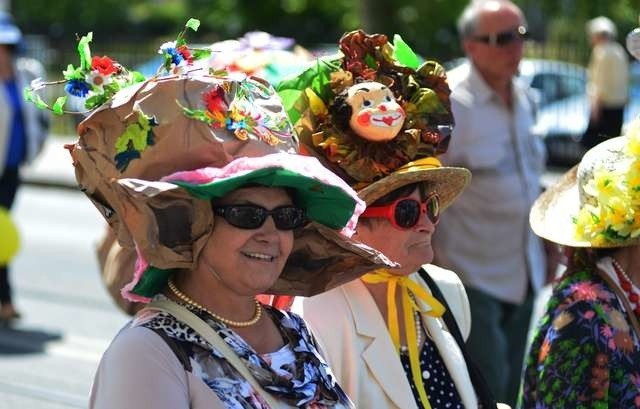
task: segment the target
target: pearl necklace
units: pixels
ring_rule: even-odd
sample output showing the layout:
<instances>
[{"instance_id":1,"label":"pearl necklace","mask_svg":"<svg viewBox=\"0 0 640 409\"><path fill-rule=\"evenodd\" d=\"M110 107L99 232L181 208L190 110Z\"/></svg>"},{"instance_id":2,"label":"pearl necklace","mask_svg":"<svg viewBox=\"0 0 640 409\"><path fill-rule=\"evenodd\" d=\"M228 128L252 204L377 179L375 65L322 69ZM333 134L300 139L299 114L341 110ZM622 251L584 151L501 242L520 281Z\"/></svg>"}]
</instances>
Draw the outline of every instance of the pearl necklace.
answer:
<instances>
[{"instance_id":1,"label":"pearl necklace","mask_svg":"<svg viewBox=\"0 0 640 409\"><path fill-rule=\"evenodd\" d=\"M418 311L414 311L414 315L416 331L416 339L418 348L419 350L422 342L422 335L423 331L422 327L421 316ZM400 348L402 352L407 352L409 347L403 344ZM413 293L409 291L409 295L415 304L417 302Z\"/></svg>"},{"instance_id":2,"label":"pearl necklace","mask_svg":"<svg viewBox=\"0 0 640 409\"><path fill-rule=\"evenodd\" d=\"M255 312L253 318L247 321L234 321L220 316L198 303L182 292L175 286L172 279L168 279L168 287L176 297L189 306L205 312L207 313L216 320L229 326L236 327L247 327L253 325L259 321L262 315L262 304L255 298Z\"/></svg>"},{"instance_id":3,"label":"pearl necklace","mask_svg":"<svg viewBox=\"0 0 640 409\"><path fill-rule=\"evenodd\" d=\"M629 301L634 309L635 314L640 317L640 297L638 294L640 291L633 283L626 272L622 268L615 258L611 258L613 266L615 271L621 287L625 292Z\"/></svg>"},{"instance_id":4,"label":"pearl necklace","mask_svg":"<svg viewBox=\"0 0 640 409\"><path fill-rule=\"evenodd\" d=\"M418 311L414 311L414 315L416 327L416 332L417 344L418 348L420 348L422 341L422 335L423 331L422 326L421 317ZM405 345L400 346L401 352L407 352L409 348Z\"/></svg>"}]
</instances>

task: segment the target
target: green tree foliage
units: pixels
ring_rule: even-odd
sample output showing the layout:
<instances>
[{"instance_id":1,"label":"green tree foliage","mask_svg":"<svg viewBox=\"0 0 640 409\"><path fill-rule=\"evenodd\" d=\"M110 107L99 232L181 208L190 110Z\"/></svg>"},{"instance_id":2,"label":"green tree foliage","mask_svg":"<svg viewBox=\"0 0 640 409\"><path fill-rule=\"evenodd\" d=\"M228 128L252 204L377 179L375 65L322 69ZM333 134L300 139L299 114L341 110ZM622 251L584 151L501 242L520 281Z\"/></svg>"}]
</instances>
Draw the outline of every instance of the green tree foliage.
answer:
<instances>
[{"instance_id":1,"label":"green tree foliage","mask_svg":"<svg viewBox=\"0 0 640 409\"><path fill-rule=\"evenodd\" d=\"M83 34L93 30L96 39L148 39L149 44L156 44L161 37L172 38L190 16L202 20L202 27L192 40L208 42L237 37L250 30L263 30L278 35L296 38L302 45L334 44L343 32L358 28L391 35L398 32L420 55L442 59L454 58L462 54L455 29L456 19L469 0L244 0L55 0L13 0L12 10L21 26L29 33L43 34L55 42L75 42L75 33ZM561 45L586 47L585 21L599 15L609 16L618 26L621 40L636 25L640 6L637 1L626 0L593 1L587 0L516 0L527 16L532 36L537 40L548 41Z\"/></svg>"}]
</instances>

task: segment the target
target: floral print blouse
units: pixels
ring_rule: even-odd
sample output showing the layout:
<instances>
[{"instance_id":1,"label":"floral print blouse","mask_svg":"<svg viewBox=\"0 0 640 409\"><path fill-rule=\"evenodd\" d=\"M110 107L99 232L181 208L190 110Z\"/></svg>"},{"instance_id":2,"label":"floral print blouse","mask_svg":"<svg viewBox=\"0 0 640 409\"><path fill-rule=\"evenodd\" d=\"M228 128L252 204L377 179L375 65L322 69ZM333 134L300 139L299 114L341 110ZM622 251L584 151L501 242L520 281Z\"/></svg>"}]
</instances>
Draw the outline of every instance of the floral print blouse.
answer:
<instances>
[{"instance_id":1,"label":"floral print blouse","mask_svg":"<svg viewBox=\"0 0 640 409\"><path fill-rule=\"evenodd\" d=\"M541 321L525 363L522 390L518 407L539 409L556 408L640 408L640 342L619 300L611 288L595 271L595 265L591 269L566 275L557 285L547 305L547 310ZM609 260L605 259L597 265L617 283Z\"/></svg>"},{"instance_id":2,"label":"floral print blouse","mask_svg":"<svg viewBox=\"0 0 640 409\"><path fill-rule=\"evenodd\" d=\"M241 359L264 390L283 402L295 407L319 409L328 408L351 408L352 404L344 392L336 382L331 370L318 352L315 341L302 318L293 313L283 312L265 305L265 310L276 322L287 345L272 354L259 355L240 337L231 329L210 318L205 312L192 311L210 325ZM224 356L192 329L168 313L152 311L146 314L139 315L134 319L133 326L139 325L155 331L164 339L181 361L186 370L195 374L214 392L227 408L240 409L265 409L269 407L267 403L243 376L226 360ZM272 367L278 361L277 368Z\"/></svg>"}]
</instances>

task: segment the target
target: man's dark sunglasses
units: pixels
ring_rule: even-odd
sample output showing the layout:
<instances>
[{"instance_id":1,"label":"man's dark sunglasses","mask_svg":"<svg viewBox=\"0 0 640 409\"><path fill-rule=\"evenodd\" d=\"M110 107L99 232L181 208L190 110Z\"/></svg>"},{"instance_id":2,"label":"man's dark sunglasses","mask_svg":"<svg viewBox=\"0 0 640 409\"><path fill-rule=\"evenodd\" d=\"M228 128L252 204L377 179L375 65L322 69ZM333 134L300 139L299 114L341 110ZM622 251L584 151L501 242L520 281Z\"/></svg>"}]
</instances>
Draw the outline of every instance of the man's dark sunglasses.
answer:
<instances>
[{"instance_id":1,"label":"man's dark sunglasses","mask_svg":"<svg viewBox=\"0 0 640 409\"><path fill-rule=\"evenodd\" d=\"M249 204L231 205L213 206L213 210L214 214L221 216L230 224L235 227L242 229L256 229L262 226L270 215L273 218L276 228L280 230L292 230L302 226L306 222L304 209L291 205L280 206L273 209L269 210L261 206Z\"/></svg>"},{"instance_id":2,"label":"man's dark sunglasses","mask_svg":"<svg viewBox=\"0 0 640 409\"><path fill-rule=\"evenodd\" d=\"M520 41L524 40L527 36L528 32L526 26L518 26L518 27L508 30L496 33L484 35L471 36L474 41L482 42L494 47L504 47L509 45L516 41Z\"/></svg>"}]
</instances>

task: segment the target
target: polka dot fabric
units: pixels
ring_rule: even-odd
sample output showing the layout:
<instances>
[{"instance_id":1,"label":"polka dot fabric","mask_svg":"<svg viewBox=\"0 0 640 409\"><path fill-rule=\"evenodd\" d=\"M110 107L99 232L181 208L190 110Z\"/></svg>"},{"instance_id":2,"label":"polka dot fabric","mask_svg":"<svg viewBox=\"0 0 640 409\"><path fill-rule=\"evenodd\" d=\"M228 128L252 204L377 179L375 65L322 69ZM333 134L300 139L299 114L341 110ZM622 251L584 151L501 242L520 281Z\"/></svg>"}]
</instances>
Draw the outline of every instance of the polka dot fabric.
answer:
<instances>
[{"instance_id":1,"label":"polka dot fabric","mask_svg":"<svg viewBox=\"0 0 640 409\"><path fill-rule=\"evenodd\" d=\"M429 400L430 405L434 409L460 409L464 408L461 399L450 375L433 342L427 338L420 353L420 367L422 371L423 380ZM421 401L411 374L408 352L403 346L400 355L400 359L410 384L413 395L419 408L424 408Z\"/></svg>"}]
</instances>

